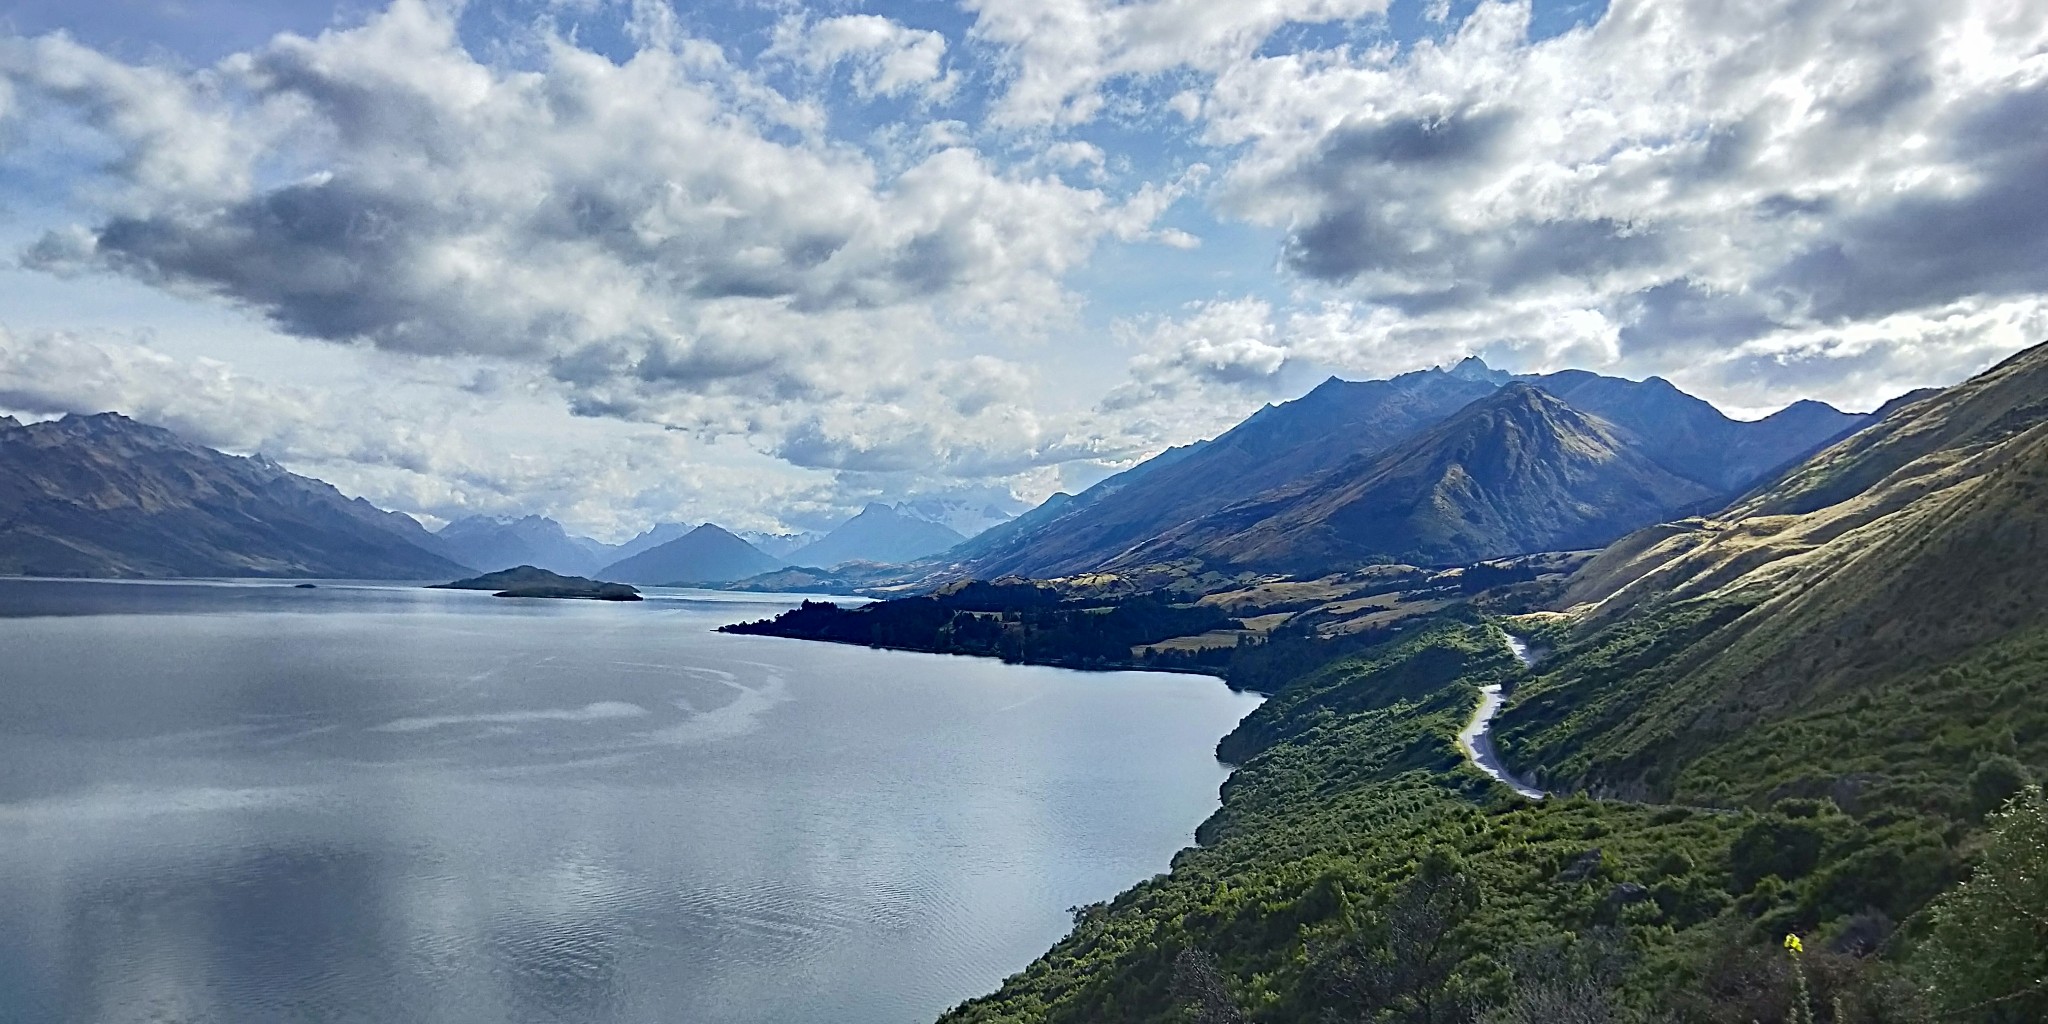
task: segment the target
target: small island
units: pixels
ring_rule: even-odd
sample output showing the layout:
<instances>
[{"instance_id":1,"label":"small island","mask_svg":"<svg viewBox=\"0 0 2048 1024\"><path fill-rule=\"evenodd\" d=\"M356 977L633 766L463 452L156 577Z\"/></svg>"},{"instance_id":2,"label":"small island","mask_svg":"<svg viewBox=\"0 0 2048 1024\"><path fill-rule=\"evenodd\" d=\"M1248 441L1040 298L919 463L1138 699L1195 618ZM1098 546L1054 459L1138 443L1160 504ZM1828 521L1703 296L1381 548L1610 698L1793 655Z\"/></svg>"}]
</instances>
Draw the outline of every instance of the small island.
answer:
<instances>
[{"instance_id":1,"label":"small island","mask_svg":"<svg viewBox=\"0 0 2048 1024\"><path fill-rule=\"evenodd\" d=\"M443 584L434 585L429 589L493 590L496 597L574 599L616 601L639 601L643 599L637 589L625 584L599 581L577 576L565 576L529 565L522 566Z\"/></svg>"}]
</instances>

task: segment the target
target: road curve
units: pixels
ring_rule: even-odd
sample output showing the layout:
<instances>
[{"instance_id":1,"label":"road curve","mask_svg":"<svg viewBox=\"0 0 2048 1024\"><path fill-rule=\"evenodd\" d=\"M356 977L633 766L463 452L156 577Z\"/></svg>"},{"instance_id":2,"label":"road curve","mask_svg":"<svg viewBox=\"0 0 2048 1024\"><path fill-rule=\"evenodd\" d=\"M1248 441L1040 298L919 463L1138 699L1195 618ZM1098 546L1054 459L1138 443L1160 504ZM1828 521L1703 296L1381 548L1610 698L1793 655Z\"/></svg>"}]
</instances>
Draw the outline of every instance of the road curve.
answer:
<instances>
[{"instance_id":1,"label":"road curve","mask_svg":"<svg viewBox=\"0 0 2048 1024\"><path fill-rule=\"evenodd\" d=\"M1491 722L1504 704L1503 687L1498 683L1481 688L1481 700L1472 717L1458 736L1459 745L1469 760L1485 774L1527 798L1542 799L1547 793L1520 780L1510 772L1500 758L1491 733ZM1509 649L1525 667L1534 667L1542 655L1532 651L1524 639L1510 634L1503 634Z\"/></svg>"}]
</instances>

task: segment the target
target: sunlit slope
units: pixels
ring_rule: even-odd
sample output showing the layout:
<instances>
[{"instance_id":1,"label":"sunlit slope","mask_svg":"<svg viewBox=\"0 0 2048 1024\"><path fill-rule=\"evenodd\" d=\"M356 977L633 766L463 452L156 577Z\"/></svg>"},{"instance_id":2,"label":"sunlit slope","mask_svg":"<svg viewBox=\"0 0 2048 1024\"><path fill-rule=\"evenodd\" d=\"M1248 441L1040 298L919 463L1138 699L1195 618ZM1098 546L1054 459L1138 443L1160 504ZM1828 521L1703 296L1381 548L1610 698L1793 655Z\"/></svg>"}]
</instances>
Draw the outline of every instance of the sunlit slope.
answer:
<instances>
[{"instance_id":1,"label":"sunlit slope","mask_svg":"<svg viewBox=\"0 0 2048 1024\"><path fill-rule=\"evenodd\" d=\"M1824 451L1718 516L1645 530L1618 543L1580 573L1565 598L1583 613L1589 632L1541 681L1526 688L1506 715L1503 732L1513 757L1551 778L1618 792L1666 794L1688 785L1715 789L1704 779L1682 780L1686 764L1765 725L1813 712L1841 698L1879 700L1892 688L2048 625L2048 348L2037 347L1956 388L1896 410L1886 420ZM2031 703L1956 713L1929 726L1968 730L1988 716L2030 721ZM1826 760L1847 751L1806 751L1815 779L1828 775ZM1959 750L1956 767L1988 751ZM2017 745L2048 744L2048 737L2021 735Z\"/></svg>"}]
</instances>

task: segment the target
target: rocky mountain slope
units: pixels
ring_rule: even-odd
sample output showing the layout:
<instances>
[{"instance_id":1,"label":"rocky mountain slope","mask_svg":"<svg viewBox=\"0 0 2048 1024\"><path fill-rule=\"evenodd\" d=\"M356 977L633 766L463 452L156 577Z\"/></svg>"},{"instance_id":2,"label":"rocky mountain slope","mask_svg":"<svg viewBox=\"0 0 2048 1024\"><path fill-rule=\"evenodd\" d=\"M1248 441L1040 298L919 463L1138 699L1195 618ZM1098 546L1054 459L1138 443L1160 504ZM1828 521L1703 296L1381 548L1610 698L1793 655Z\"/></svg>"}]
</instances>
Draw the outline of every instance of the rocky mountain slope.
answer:
<instances>
[{"instance_id":1,"label":"rocky mountain slope","mask_svg":"<svg viewBox=\"0 0 2048 1024\"><path fill-rule=\"evenodd\" d=\"M411 518L345 496L325 483L289 473L267 459L229 456L111 412L26 425L0 420L0 574L121 577L246 576L444 579L470 569L467 563L435 553L436 539Z\"/></svg>"},{"instance_id":2,"label":"rocky mountain slope","mask_svg":"<svg viewBox=\"0 0 2048 1024\"><path fill-rule=\"evenodd\" d=\"M1681 508L1714 497L1712 487L1658 466L1623 429L1579 411L1537 386L1515 381L1396 447L1197 520L1118 557L1109 568L1195 557L1208 564L1312 576L1377 562L1460 564L1526 552L1596 546Z\"/></svg>"},{"instance_id":3,"label":"rocky mountain slope","mask_svg":"<svg viewBox=\"0 0 2048 1024\"><path fill-rule=\"evenodd\" d=\"M1509 751L1559 779L1620 792L1708 794L1724 791L1725 758L1805 722L1869 720L1869 708L1892 706L1889 722L1928 717L1923 685L1990 651L2048 640L2048 373L2048 347L2032 349L1959 386L1896 408L1880 423L1829 448L1717 514L1642 531L1616 544L1578 574L1564 600L1609 640L1577 655L1580 660L1611 657L1626 637L1653 632L1674 649L1644 671L1595 686L1568 661L1509 708L1503 732ZM1832 760L1860 761L1854 742L1823 750L1806 743L1808 757L1776 782L1831 785L1857 773ZM2048 761L2048 716L1989 744L2029 748ZM1897 773L1888 769L1853 784L1863 789L1891 785ZM1965 748L1952 752L1963 761L1992 751ZM1891 755L1898 769L1913 761L1901 747Z\"/></svg>"},{"instance_id":4,"label":"rocky mountain slope","mask_svg":"<svg viewBox=\"0 0 2048 1024\"><path fill-rule=\"evenodd\" d=\"M1736 421L1658 378L1637 382L1579 371L1515 377L1470 358L1451 370L1435 369L1378 381L1350 382L1333 378L1297 401L1267 407L1216 439L1170 451L1077 496L1062 496L948 554L960 575L989 578L1010 574L1047 578L1134 564L1138 551L1186 550L1190 545L1159 542L1202 518L1248 502L1270 507L1321 478L1330 487L1335 476L1416 438L1465 408L1512 384L1533 385L1602 422L1611 448L1628 450L1666 475L1692 482L1695 501L1724 497L1866 422L1867 418L1804 401L1757 422ZM1460 551L1428 552L1430 561L1455 560ZM1535 515L1571 517L1570 510L1529 510ZM1453 518L1468 510L1446 509Z\"/></svg>"}]
</instances>

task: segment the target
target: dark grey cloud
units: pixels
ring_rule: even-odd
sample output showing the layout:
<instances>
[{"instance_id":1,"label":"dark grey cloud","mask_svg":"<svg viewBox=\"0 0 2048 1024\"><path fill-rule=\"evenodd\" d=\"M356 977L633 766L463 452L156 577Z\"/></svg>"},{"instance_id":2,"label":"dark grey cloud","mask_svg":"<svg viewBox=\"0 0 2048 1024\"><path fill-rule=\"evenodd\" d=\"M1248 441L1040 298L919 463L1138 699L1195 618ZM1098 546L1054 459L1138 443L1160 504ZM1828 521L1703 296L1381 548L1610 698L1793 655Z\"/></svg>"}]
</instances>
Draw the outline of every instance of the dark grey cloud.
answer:
<instances>
[{"instance_id":1,"label":"dark grey cloud","mask_svg":"<svg viewBox=\"0 0 2048 1024\"><path fill-rule=\"evenodd\" d=\"M1867 203L1845 213L1820 240L1771 274L1765 283L1826 323L1858 320L1948 303L1969 296L1997 298L2048 291L2048 130L2048 82L1999 96L1963 114L1947 142L1946 156L1971 179L1960 189L1929 187Z\"/></svg>"},{"instance_id":2,"label":"dark grey cloud","mask_svg":"<svg viewBox=\"0 0 2048 1024\"><path fill-rule=\"evenodd\" d=\"M236 204L204 211L114 218L94 233L90 259L145 281L206 289L257 309L291 334L332 341L354 341L373 337L387 348L426 352L461 350L476 352L538 351L542 344L528 332L473 331L444 307L455 297L422 285L420 240L455 229L445 212L395 193L363 189L340 179L284 186ZM31 265L56 262L64 237L50 236L30 254Z\"/></svg>"},{"instance_id":3,"label":"dark grey cloud","mask_svg":"<svg viewBox=\"0 0 2048 1024\"><path fill-rule=\"evenodd\" d=\"M1617 312L1624 324L1618 333L1626 349L1634 354L1652 356L1705 349L1718 351L1766 335L1782 327L1750 296L1722 293L1689 279L1667 281L1627 296L1617 303Z\"/></svg>"},{"instance_id":4,"label":"dark grey cloud","mask_svg":"<svg viewBox=\"0 0 2048 1024\"><path fill-rule=\"evenodd\" d=\"M1455 206L1516 156L1511 140L1517 130L1517 112L1505 106L1467 106L1445 111L1348 122L1329 133L1287 179L1316 214L1285 237L1282 264L1299 274L1325 282L1352 283L1378 301L1414 314L1451 308L1494 296L1512 295L1566 276L1596 275L1662 258L1661 240L1649 229L1607 217L1532 217L1468 227ZM1707 165L1736 161L1749 144L1746 131L1729 130L1705 147Z\"/></svg>"}]
</instances>

